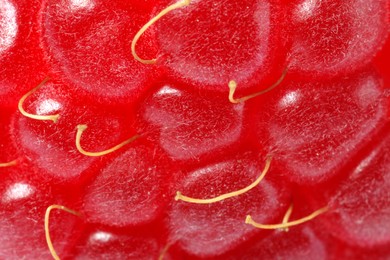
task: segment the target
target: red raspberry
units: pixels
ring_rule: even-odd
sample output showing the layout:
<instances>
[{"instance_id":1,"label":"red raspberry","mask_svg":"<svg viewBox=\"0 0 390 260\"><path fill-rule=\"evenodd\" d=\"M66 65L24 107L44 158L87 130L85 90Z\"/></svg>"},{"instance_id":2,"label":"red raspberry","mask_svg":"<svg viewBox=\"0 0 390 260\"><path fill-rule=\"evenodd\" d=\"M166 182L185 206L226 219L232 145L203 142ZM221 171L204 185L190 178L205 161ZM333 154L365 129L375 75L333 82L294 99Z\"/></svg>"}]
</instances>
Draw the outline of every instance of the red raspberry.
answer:
<instances>
[{"instance_id":1,"label":"red raspberry","mask_svg":"<svg viewBox=\"0 0 390 260\"><path fill-rule=\"evenodd\" d=\"M386 0L296 0L216 1L194 0L127 1L81 0L51 1L29 0L0 0L0 146L3 152L0 159L0 258L67 259L256 259L260 258L385 259L390 258L389 193L390 156L389 49L388 32L389 6Z\"/></svg>"}]
</instances>

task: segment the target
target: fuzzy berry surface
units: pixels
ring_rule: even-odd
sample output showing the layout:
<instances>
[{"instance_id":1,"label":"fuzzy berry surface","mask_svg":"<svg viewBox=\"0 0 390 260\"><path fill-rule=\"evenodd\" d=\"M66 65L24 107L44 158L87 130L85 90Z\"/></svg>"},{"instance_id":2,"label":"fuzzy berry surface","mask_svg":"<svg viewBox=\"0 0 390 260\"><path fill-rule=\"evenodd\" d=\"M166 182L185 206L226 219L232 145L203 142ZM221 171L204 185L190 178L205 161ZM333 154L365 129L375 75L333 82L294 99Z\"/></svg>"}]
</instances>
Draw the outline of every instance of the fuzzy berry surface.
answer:
<instances>
[{"instance_id":1,"label":"fuzzy berry surface","mask_svg":"<svg viewBox=\"0 0 390 260\"><path fill-rule=\"evenodd\" d=\"M388 0L191 0L0 0L0 259L325 259L390 259L390 48L389 31L390 9ZM160 17L149 28L143 26L156 17ZM266 92L249 99L244 98L260 91ZM229 86L232 81L237 86L234 93ZM174 6L160 18L161 11ZM136 38L142 27L146 30Z\"/></svg>"}]
</instances>

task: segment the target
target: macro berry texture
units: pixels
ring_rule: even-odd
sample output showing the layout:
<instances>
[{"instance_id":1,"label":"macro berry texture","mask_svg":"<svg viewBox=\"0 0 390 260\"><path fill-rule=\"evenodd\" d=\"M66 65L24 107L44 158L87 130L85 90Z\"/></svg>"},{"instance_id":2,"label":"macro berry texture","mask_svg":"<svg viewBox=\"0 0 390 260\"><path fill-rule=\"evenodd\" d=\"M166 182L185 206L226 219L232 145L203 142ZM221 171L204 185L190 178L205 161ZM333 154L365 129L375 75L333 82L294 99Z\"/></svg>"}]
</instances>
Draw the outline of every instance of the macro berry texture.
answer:
<instances>
[{"instance_id":1,"label":"macro berry texture","mask_svg":"<svg viewBox=\"0 0 390 260\"><path fill-rule=\"evenodd\" d=\"M324 1L316 1L300 0L294 8L292 17L293 35L293 45L291 51L291 60L289 67L294 71L313 75L318 78L323 75L327 77L352 71L362 67L369 63L375 54L381 47L387 36L388 28L384 25L388 23L387 4L387 0L363 0L341 1L328 0Z\"/></svg>"},{"instance_id":2,"label":"macro berry texture","mask_svg":"<svg viewBox=\"0 0 390 260\"><path fill-rule=\"evenodd\" d=\"M153 81L157 76L159 70L154 66L145 66L134 59L129 50L129 44L142 23L146 23L150 17L152 6L148 1L44 1L42 5L40 26L43 33L41 38L51 70L77 93L85 93L85 96L90 96L105 103L132 102L143 92L148 89ZM140 41L138 51L144 55L156 55L156 44L152 32L148 31Z\"/></svg>"},{"instance_id":3,"label":"macro berry texture","mask_svg":"<svg viewBox=\"0 0 390 260\"><path fill-rule=\"evenodd\" d=\"M222 1L188 0L113 0L0 0L0 259L307 259L390 259L390 76L389 3L385 0L226 0Z\"/></svg>"}]
</instances>

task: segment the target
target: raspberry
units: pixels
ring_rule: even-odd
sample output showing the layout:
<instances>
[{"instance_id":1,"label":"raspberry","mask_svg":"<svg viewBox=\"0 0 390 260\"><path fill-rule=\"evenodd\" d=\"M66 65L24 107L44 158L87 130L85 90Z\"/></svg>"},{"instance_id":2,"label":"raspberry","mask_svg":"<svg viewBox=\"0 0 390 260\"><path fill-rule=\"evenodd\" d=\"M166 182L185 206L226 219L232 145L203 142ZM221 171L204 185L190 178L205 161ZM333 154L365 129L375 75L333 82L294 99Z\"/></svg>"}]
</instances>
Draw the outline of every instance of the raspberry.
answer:
<instances>
[{"instance_id":1,"label":"raspberry","mask_svg":"<svg viewBox=\"0 0 390 260\"><path fill-rule=\"evenodd\" d=\"M171 238L181 244L184 249L196 255L215 255L225 252L244 238L250 237L255 231L242 221L242 210L263 221L271 221L284 213L288 206L289 195L288 188L283 185L276 185L272 177L262 180L261 184L241 195L237 195L225 200L204 204L191 204L184 200L173 203L169 218L169 225L172 234ZM258 164L259 158L251 153L238 156L227 161L211 164L189 173L176 188L185 195L190 195L197 198L206 198L227 193L247 186L256 179L261 169ZM256 205L262 204L261 209Z\"/></svg>"},{"instance_id":2,"label":"raspberry","mask_svg":"<svg viewBox=\"0 0 390 260\"><path fill-rule=\"evenodd\" d=\"M344 180L336 190L324 194L331 207L336 208L323 223L329 226L338 226L330 231L331 233L348 243L364 246L371 246L383 244L388 244L390 240L390 230L387 223L389 216L388 212L390 205L387 199L389 193L388 170L390 162L387 155L390 147L389 143L390 139L388 133L381 142L375 144L376 147L371 150L354 170L350 174L347 180Z\"/></svg>"},{"instance_id":3,"label":"raspberry","mask_svg":"<svg viewBox=\"0 0 390 260\"><path fill-rule=\"evenodd\" d=\"M336 79L320 82L297 79L292 79L282 87L268 94L269 98L263 101L269 114L259 113L252 120L258 124L258 131L257 136L261 149L265 149L267 153L280 154L281 171L292 181L304 184L316 184L325 180L338 172L345 162L344 156L351 157L358 146L364 146L377 131L383 127L387 119L386 98L383 97L380 78L374 73L368 71L350 75L348 79Z\"/></svg>"},{"instance_id":4,"label":"raspberry","mask_svg":"<svg viewBox=\"0 0 390 260\"><path fill-rule=\"evenodd\" d=\"M161 248L161 243L160 239L153 235L138 232L134 232L134 230L128 230L122 231L97 225L86 228L82 237L79 241L79 243L74 249L70 255L75 258L80 259L151 259L151 252L158 252Z\"/></svg>"},{"instance_id":5,"label":"raspberry","mask_svg":"<svg viewBox=\"0 0 390 260\"><path fill-rule=\"evenodd\" d=\"M142 223L146 223L158 218L162 213L165 206L170 199L167 195L169 191L167 183L171 182L172 176L177 173L171 167L163 165L164 159L160 156L158 165L153 154L157 153L162 154L162 152L144 145L135 144L135 145L116 158L104 167L94 181L85 187L85 194L83 200L83 211L89 221L114 226L121 226L136 225ZM129 209L129 205L133 205Z\"/></svg>"},{"instance_id":6,"label":"raspberry","mask_svg":"<svg viewBox=\"0 0 390 260\"><path fill-rule=\"evenodd\" d=\"M237 251L226 257L229 259L249 259L255 256L260 256L269 259L300 259L304 258L323 259L327 259L326 242L318 238L313 230L307 227L298 227L287 232L274 232L267 237L260 241L254 241L251 247L244 252Z\"/></svg>"},{"instance_id":7,"label":"raspberry","mask_svg":"<svg viewBox=\"0 0 390 260\"><path fill-rule=\"evenodd\" d=\"M59 114L58 120L55 124L50 120L34 120L18 113L14 115L14 124L12 125L15 145L23 148L18 150L20 158L26 157L34 163L42 176L44 174L61 177L62 181L67 180L71 181L75 178L80 178L87 171L101 167L106 158L98 159L94 157L86 156L77 150L75 142L78 125L86 125L88 128L82 134L79 141L80 145L84 150L91 151L101 151L125 140L136 134L130 127L134 119L122 113L122 107L118 106L114 106L110 109L107 105L103 111L98 104L85 106L85 104L77 102L69 93L69 88L61 82L56 82L50 81L43 86L27 98L23 105L24 109L33 113L48 115L52 115Z\"/></svg>"},{"instance_id":8,"label":"raspberry","mask_svg":"<svg viewBox=\"0 0 390 260\"><path fill-rule=\"evenodd\" d=\"M140 116L140 124L139 132L148 133L147 137L152 142L158 142L170 157L176 160L186 160L195 158L199 158L203 155L209 157L217 151L221 152L227 148L239 144L243 126L243 120L244 104L236 106L232 106L226 98L226 95L206 96L175 87L173 85L161 84L162 87L145 100L138 112ZM193 125L197 125L197 131L194 131ZM226 102L219 102L224 99Z\"/></svg>"},{"instance_id":9,"label":"raspberry","mask_svg":"<svg viewBox=\"0 0 390 260\"><path fill-rule=\"evenodd\" d=\"M0 239L1 243L0 255L2 258L15 259L23 258L27 256L39 259L50 259L50 253L45 238L45 231L43 228L45 211L48 204L52 204L54 200L58 203L71 206L74 199L64 192L66 188L59 185L51 185L48 180L45 182L36 174L29 171L34 166L26 164L22 165L19 163L17 167L12 167L6 172L2 172L1 181L0 194L1 211L0 215L3 221L0 227L2 235ZM58 212L53 212L51 219L50 226L56 228L51 230L51 235L53 242L56 246L57 254L63 255L72 248L72 244L78 239L80 226L80 221L73 216L63 214L59 215ZM20 242L25 240L28 241L22 247ZM75 194L77 194L76 190L72 189Z\"/></svg>"},{"instance_id":10,"label":"raspberry","mask_svg":"<svg viewBox=\"0 0 390 260\"><path fill-rule=\"evenodd\" d=\"M137 31L151 16L151 4L146 2L141 4L136 1L118 1L118 3L110 4L104 1L74 2L48 1L43 4L41 25L43 30L42 39L51 68L51 72L55 73L78 93L83 92L88 96L113 103L133 101L140 97L141 93L150 87L150 83L158 77L158 70L153 67L144 65L133 59L128 44ZM156 54L156 46L153 35L148 37L149 31L138 45L143 47L138 50L141 54L146 53Z\"/></svg>"},{"instance_id":11,"label":"raspberry","mask_svg":"<svg viewBox=\"0 0 390 260\"><path fill-rule=\"evenodd\" d=\"M389 194L390 154L389 51L388 30L389 6L386 0L323 0L189 1L121 1L85 0L53 1L0 0L0 146L3 152L0 157L0 258L11 259L31 258L36 259L206 259L308 258L325 259L386 259L390 258Z\"/></svg>"},{"instance_id":12,"label":"raspberry","mask_svg":"<svg viewBox=\"0 0 390 260\"><path fill-rule=\"evenodd\" d=\"M289 66L292 70L306 74L310 72L318 78L322 74L328 77L333 75L353 71L369 63L374 55L382 45L386 38L388 29L383 25L388 23L388 13L387 15L388 2L371 0L336 1L332 0L320 1L300 0L293 9L292 24L296 29L292 32L293 38L293 45L291 53L291 62ZM306 33L310 30L310 34Z\"/></svg>"},{"instance_id":13,"label":"raspberry","mask_svg":"<svg viewBox=\"0 0 390 260\"><path fill-rule=\"evenodd\" d=\"M257 1L244 3L238 0L231 0L222 2L194 1L187 7L174 12L156 24L157 29L156 34L160 49L157 62L169 69L168 75L196 88L216 90L226 92L226 78L234 79L245 88L258 86L259 82L266 82L267 77L277 78L286 66L286 46L289 42L287 37L283 37L283 33L286 29L286 23L282 21L286 15L287 9L282 9L280 1ZM232 23L236 26L228 26ZM166 5L166 1L161 4Z\"/></svg>"},{"instance_id":14,"label":"raspberry","mask_svg":"<svg viewBox=\"0 0 390 260\"><path fill-rule=\"evenodd\" d=\"M0 43L1 75L0 82L1 86L0 95L0 101L2 105L11 106L26 92L31 88L30 84L37 85L47 74L47 66L44 61L43 51L40 47L40 37L37 20L37 16L41 5L40 1L19 1L1 0L0 5Z\"/></svg>"}]
</instances>

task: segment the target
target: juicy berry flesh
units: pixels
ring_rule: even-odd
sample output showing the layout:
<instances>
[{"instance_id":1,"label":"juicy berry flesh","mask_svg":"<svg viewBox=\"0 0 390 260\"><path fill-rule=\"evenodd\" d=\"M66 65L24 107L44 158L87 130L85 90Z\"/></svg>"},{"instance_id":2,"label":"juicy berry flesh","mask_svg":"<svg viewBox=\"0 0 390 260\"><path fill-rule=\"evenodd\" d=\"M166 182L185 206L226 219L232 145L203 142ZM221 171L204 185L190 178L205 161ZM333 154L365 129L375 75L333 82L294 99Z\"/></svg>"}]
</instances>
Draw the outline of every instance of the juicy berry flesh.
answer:
<instances>
[{"instance_id":1,"label":"juicy berry flesh","mask_svg":"<svg viewBox=\"0 0 390 260\"><path fill-rule=\"evenodd\" d=\"M177 259L390 259L390 132L389 7L387 0L226 0L222 1L130 0L0 0L0 259ZM239 98L267 89L281 78L281 82L270 91L244 101ZM229 84L232 80L238 85L233 95L239 103L229 102ZM156 17L160 18L148 27L143 26ZM177 6L161 16L161 12L171 6ZM146 30L135 38L141 27Z\"/></svg>"}]
</instances>

